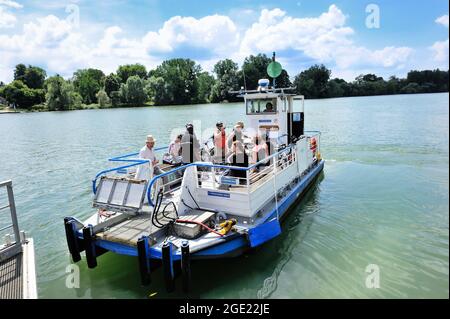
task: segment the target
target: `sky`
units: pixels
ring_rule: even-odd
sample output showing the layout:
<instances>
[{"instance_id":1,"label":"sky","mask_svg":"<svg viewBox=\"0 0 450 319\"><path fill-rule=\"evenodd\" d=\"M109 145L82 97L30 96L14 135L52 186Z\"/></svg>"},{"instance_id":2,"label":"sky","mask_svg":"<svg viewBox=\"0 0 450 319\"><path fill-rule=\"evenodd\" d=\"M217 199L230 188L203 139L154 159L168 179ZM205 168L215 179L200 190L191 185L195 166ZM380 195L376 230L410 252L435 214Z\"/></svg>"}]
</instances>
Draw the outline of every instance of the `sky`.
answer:
<instances>
[{"instance_id":1,"label":"sky","mask_svg":"<svg viewBox=\"0 0 450 319\"><path fill-rule=\"evenodd\" d=\"M332 70L332 77L343 78L350 81L360 74L373 73L386 78L392 75L404 77L410 69L449 69L449 12L447 0L376 0L372 1L354 0L278 0L274 1L238 0L219 1L215 0L146 0L136 1L116 0L100 1L78 0L0 0L0 81L7 83L12 80L15 65L21 63L39 66L47 70L48 75L59 74L69 79L76 70L89 67L101 69L107 74L116 71L119 64L142 63L150 70L168 58L189 58L195 60L207 71L212 71L214 64L221 59L230 58L241 65L247 55L265 53L270 57L275 50L278 60L292 77L314 64L323 64Z\"/></svg>"}]
</instances>

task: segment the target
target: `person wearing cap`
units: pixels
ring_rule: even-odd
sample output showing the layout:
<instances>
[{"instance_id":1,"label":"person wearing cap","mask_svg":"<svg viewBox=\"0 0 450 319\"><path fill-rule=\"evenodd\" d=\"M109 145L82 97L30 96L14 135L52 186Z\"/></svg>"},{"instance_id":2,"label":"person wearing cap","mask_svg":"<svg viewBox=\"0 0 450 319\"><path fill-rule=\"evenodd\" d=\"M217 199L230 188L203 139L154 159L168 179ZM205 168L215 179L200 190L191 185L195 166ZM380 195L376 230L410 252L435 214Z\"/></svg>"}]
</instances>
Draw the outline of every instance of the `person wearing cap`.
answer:
<instances>
[{"instance_id":1,"label":"person wearing cap","mask_svg":"<svg viewBox=\"0 0 450 319\"><path fill-rule=\"evenodd\" d=\"M191 124L186 124L186 131L183 135L181 141L181 151L182 161L184 164L193 163L201 160L200 155L200 144L194 133L194 126Z\"/></svg>"},{"instance_id":2,"label":"person wearing cap","mask_svg":"<svg viewBox=\"0 0 450 319\"><path fill-rule=\"evenodd\" d=\"M213 137L214 141L215 151L214 153L216 161L223 163L225 162L226 154L226 141L227 141L225 129L224 125L221 121L216 124L216 128Z\"/></svg>"},{"instance_id":3,"label":"person wearing cap","mask_svg":"<svg viewBox=\"0 0 450 319\"><path fill-rule=\"evenodd\" d=\"M242 130L244 129L244 124L242 121L238 121L235 126L234 125L233 132L228 136L227 141L227 146L230 151L231 151L233 142L238 141L244 144L243 139L244 138Z\"/></svg>"}]
</instances>

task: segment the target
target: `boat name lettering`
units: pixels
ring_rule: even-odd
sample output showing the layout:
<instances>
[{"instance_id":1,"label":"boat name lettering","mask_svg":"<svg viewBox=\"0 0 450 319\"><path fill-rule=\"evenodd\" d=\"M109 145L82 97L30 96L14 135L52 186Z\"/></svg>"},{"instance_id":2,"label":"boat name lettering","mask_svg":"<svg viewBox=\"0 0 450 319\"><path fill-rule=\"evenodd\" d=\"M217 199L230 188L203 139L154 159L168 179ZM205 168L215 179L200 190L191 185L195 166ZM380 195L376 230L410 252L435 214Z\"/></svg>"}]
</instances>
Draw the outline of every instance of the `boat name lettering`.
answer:
<instances>
[{"instance_id":1,"label":"boat name lettering","mask_svg":"<svg viewBox=\"0 0 450 319\"><path fill-rule=\"evenodd\" d=\"M225 198L230 198L230 194L218 192L210 191L208 191L208 196L220 197Z\"/></svg>"}]
</instances>

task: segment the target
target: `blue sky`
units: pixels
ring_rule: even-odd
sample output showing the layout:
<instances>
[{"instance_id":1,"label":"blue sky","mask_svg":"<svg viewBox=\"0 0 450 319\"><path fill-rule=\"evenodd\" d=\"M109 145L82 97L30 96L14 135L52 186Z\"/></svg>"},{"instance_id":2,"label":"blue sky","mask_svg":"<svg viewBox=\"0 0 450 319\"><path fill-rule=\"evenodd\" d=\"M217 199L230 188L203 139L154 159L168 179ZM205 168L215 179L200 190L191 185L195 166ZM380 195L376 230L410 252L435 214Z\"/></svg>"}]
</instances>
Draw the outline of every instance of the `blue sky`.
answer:
<instances>
[{"instance_id":1,"label":"blue sky","mask_svg":"<svg viewBox=\"0 0 450 319\"><path fill-rule=\"evenodd\" d=\"M200 63L205 70L211 70L214 63L223 58L231 58L241 64L246 55L277 51L279 60L292 76L315 63L323 63L333 71L333 75L351 80L360 73L375 73L385 77L392 75L403 76L411 69L448 68L448 2L444 0L410 1L309 0L252 1L248 0L210 1L151 0L131 1L120 0L98 1L77 0L61 1L0 0L0 81L10 81L15 63L24 63L38 65L48 70L49 75L57 73L69 78L78 68L97 67L106 73L114 72L119 64L139 62L151 69L165 59L175 57L189 57ZM379 11L379 28L367 28L366 21L368 15L365 8L370 4L376 4Z\"/></svg>"}]
</instances>

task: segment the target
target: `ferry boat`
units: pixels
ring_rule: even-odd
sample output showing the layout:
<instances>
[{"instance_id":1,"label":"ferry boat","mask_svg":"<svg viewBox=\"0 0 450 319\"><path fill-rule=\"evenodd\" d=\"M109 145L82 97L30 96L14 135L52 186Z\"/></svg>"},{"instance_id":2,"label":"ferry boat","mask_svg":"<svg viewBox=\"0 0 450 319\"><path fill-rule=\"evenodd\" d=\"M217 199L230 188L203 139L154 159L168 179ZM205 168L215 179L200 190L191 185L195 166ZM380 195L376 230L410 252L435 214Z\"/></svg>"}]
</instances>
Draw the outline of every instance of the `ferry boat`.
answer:
<instances>
[{"instance_id":1,"label":"ferry boat","mask_svg":"<svg viewBox=\"0 0 450 319\"><path fill-rule=\"evenodd\" d=\"M149 284L153 270L162 266L167 291L173 291L176 277L181 275L183 291L189 291L191 283L191 260L233 257L262 245L281 234L281 221L323 170L324 164L320 151L320 131L305 132L304 97L291 93L292 88L277 88L269 85L269 80L260 80L258 90L242 90L236 93L243 98L246 111L246 133L249 137L257 133L267 137L265 142L270 143L270 154L262 160L247 167L235 166L212 162L207 147L200 161L178 166L167 164L159 165L164 172L159 175L142 178L139 169L145 167L153 171L151 161L138 158L138 153L128 154L108 159L112 162L117 162L119 166L99 172L92 181L93 205L96 211L85 222L73 217L64 218L65 229L68 248L74 262L81 261L81 252L85 252L88 268L97 267L97 258L107 252L138 257L137 264L143 286ZM253 141L249 138L244 141L247 153L251 151ZM300 110L294 112L294 100L299 100ZM227 174L231 170L240 172L239 177ZM161 152L168 148L163 147L155 150Z\"/></svg>"}]
</instances>

